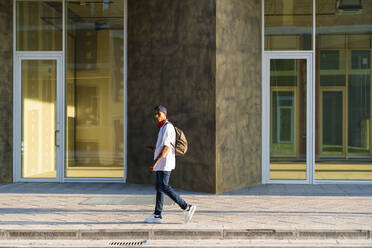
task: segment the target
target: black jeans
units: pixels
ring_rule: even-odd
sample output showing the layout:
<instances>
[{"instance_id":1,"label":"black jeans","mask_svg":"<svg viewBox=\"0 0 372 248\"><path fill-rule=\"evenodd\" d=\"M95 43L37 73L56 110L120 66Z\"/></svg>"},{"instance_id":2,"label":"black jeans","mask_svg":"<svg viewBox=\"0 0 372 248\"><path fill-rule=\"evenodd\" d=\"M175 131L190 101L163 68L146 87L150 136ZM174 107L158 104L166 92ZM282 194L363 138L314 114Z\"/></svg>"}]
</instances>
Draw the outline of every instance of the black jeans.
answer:
<instances>
[{"instance_id":1,"label":"black jeans","mask_svg":"<svg viewBox=\"0 0 372 248\"><path fill-rule=\"evenodd\" d=\"M175 202L184 210L187 208L187 203L176 193L172 187L168 185L171 172L169 171L156 171L156 177L155 188L157 193L156 194L156 205L154 214L157 215L161 215L163 209L164 197L164 193L168 196Z\"/></svg>"}]
</instances>

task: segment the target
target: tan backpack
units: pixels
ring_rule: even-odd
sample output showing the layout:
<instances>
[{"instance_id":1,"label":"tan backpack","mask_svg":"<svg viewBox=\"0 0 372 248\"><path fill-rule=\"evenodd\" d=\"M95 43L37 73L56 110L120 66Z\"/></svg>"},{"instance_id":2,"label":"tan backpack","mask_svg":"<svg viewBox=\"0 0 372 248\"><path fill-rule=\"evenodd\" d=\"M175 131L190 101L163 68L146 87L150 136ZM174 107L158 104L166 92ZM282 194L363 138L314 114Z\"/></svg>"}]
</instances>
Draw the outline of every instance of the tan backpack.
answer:
<instances>
[{"instance_id":1,"label":"tan backpack","mask_svg":"<svg viewBox=\"0 0 372 248\"><path fill-rule=\"evenodd\" d=\"M176 141L174 146L173 144L171 145L175 148L175 152L177 156L181 156L185 155L188 149L188 143L184 133L182 130L175 126L171 123L173 126L175 130L176 134ZM170 123L169 120L168 123Z\"/></svg>"}]
</instances>

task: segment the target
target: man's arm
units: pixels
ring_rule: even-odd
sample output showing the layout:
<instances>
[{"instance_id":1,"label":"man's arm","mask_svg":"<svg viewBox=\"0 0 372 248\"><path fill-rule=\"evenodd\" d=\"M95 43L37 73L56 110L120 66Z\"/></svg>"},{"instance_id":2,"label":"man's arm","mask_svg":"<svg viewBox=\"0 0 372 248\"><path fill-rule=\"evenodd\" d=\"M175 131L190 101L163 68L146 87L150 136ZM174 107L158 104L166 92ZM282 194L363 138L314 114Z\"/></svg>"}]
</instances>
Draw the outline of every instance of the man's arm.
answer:
<instances>
[{"instance_id":1,"label":"man's arm","mask_svg":"<svg viewBox=\"0 0 372 248\"><path fill-rule=\"evenodd\" d=\"M155 168L157 164L167 153L169 149L169 147L165 145L164 145L162 150L156 159L154 163L149 169L150 171L154 171Z\"/></svg>"}]
</instances>

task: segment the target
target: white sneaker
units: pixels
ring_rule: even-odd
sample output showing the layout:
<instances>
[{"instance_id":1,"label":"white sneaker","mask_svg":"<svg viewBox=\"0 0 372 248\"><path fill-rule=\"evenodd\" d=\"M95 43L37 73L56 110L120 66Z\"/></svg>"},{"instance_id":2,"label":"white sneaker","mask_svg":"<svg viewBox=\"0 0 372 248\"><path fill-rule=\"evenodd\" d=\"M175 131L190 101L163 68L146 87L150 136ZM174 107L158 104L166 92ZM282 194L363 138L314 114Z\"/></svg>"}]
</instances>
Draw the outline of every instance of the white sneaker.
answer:
<instances>
[{"instance_id":1,"label":"white sneaker","mask_svg":"<svg viewBox=\"0 0 372 248\"><path fill-rule=\"evenodd\" d=\"M194 213L196 209L196 206L190 205L189 206L187 210L184 210L185 217L184 222L187 223L190 221L193 216Z\"/></svg>"},{"instance_id":2,"label":"white sneaker","mask_svg":"<svg viewBox=\"0 0 372 248\"><path fill-rule=\"evenodd\" d=\"M144 222L147 223L152 223L161 224L163 222L161 217L154 214L152 214L152 215L145 219Z\"/></svg>"}]
</instances>

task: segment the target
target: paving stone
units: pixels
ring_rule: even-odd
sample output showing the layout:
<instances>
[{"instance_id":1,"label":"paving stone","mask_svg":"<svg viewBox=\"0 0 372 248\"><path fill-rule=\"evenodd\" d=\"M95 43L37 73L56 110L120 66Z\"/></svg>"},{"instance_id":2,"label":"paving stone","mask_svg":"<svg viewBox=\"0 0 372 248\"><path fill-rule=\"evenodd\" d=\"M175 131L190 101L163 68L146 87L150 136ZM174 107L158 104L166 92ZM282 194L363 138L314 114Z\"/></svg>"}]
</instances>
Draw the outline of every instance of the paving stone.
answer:
<instances>
[{"instance_id":1,"label":"paving stone","mask_svg":"<svg viewBox=\"0 0 372 248\"><path fill-rule=\"evenodd\" d=\"M8 234L7 239L23 239L21 240L28 239L54 239L52 240L59 239L76 239L76 232L52 231L38 231L31 230L27 231L9 231Z\"/></svg>"}]
</instances>

